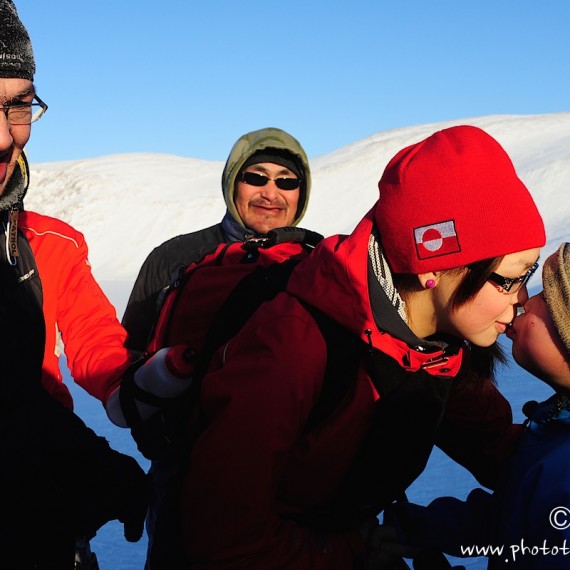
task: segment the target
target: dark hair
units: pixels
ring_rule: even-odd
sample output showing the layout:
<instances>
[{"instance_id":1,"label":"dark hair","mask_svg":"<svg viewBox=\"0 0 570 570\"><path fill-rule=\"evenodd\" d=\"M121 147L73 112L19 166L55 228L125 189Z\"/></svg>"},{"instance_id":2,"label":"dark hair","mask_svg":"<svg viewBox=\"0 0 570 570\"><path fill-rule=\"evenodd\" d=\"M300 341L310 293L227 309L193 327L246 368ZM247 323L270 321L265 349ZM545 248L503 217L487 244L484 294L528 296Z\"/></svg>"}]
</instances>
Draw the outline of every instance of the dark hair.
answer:
<instances>
[{"instance_id":1,"label":"dark hair","mask_svg":"<svg viewBox=\"0 0 570 570\"><path fill-rule=\"evenodd\" d=\"M457 309L475 297L487 281L492 272L498 267L505 256L501 256L472 263L467 266L467 270L460 284L453 295L452 304L452 309ZM471 369L474 376L468 375L473 384L478 378L489 378L495 382L495 372L497 364L505 364L507 359L500 345L496 342L488 347L480 347L471 343L468 343L471 353Z\"/></svg>"},{"instance_id":2,"label":"dark hair","mask_svg":"<svg viewBox=\"0 0 570 570\"><path fill-rule=\"evenodd\" d=\"M464 275L451 300L451 306L454 311L474 298L485 284L491 274L503 260L503 256L470 263L468 266L445 271ZM507 360L502 349L497 342L488 347L479 347L467 341L470 350L471 358L469 367L472 373L467 375L473 379L482 377L494 379L494 371L498 363L504 364ZM404 301L409 293L422 290L417 275L409 274L393 274L393 280L396 288Z\"/></svg>"},{"instance_id":3,"label":"dark hair","mask_svg":"<svg viewBox=\"0 0 570 570\"><path fill-rule=\"evenodd\" d=\"M504 256L473 262L465 267L467 270L460 284L454 294L452 301L452 308L456 309L468 302L478 293L485 284L494 270L499 266ZM465 268L455 269L449 271L463 271Z\"/></svg>"},{"instance_id":4,"label":"dark hair","mask_svg":"<svg viewBox=\"0 0 570 570\"><path fill-rule=\"evenodd\" d=\"M452 308L456 309L470 301L477 294L487 281L492 272L496 269L501 262L503 258L503 256L472 263L465 267L446 270L445 273L453 273L460 274L465 273L452 298ZM420 291L422 288L417 275L413 274L399 274L395 273L393 276L393 282L398 292L405 302L409 293Z\"/></svg>"},{"instance_id":5,"label":"dark hair","mask_svg":"<svg viewBox=\"0 0 570 570\"><path fill-rule=\"evenodd\" d=\"M466 378L474 384L482 379L490 379L495 385L495 372L498 364L507 364L507 358L501 346L496 342L487 347L480 347L471 343L467 342L471 355L470 366L471 374L467 374Z\"/></svg>"}]
</instances>

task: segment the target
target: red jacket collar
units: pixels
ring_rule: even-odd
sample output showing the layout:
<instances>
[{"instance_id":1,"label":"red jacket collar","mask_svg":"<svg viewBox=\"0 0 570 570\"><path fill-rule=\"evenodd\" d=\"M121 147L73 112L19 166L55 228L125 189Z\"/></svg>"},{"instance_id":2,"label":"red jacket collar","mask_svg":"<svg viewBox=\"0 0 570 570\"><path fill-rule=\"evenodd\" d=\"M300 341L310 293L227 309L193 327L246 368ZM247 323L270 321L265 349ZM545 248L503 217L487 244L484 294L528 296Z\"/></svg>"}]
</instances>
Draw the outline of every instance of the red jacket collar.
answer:
<instances>
[{"instance_id":1,"label":"red jacket collar","mask_svg":"<svg viewBox=\"0 0 570 570\"><path fill-rule=\"evenodd\" d=\"M374 207L365 216L350 235L336 235L325 239L318 245L310 256L301 263L291 275L287 289L292 294L318 309L349 329L363 340L397 360L403 368L412 371L423 369L433 375L455 376L461 367L462 351L451 347L439 350L436 345L427 342L428 350L423 346L412 347L388 333L377 328L372 312L368 282L368 245L374 222Z\"/></svg>"}]
</instances>

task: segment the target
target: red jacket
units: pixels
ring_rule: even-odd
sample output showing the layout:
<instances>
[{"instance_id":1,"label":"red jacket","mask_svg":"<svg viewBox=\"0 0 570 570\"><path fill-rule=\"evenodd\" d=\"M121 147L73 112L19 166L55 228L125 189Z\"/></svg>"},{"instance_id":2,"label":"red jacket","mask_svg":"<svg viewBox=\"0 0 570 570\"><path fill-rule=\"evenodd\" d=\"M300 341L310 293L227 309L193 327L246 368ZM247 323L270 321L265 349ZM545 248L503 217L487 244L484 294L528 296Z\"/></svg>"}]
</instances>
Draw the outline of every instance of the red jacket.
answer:
<instances>
[{"instance_id":1,"label":"red jacket","mask_svg":"<svg viewBox=\"0 0 570 570\"><path fill-rule=\"evenodd\" d=\"M381 398L365 368L361 365L353 389L333 415L314 431L304 435L303 429L321 391L326 361L326 346L320 331L301 300L313 305L414 372L437 353L424 354L378 328L372 315L368 285L368 241L372 227L372 217L368 214L351 236L335 236L324 240L292 274L287 292L261 307L235 338L219 351L203 384L202 403L209 423L193 449L183 488L182 507L183 529L188 552L197 568L298 569L358 569L364 545L356 529L329 534L295 524L294 518L334 496L370 426L375 402ZM452 393L442 430L449 434L445 450L458 457L478 475L493 474L504 447L510 441L512 417L508 404L492 386L478 394L474 392L466 399ZM458 372L462 358L461 351L444 365L426 370L431 374L451 377ZM468 438L472 450L463 449Z\"/></svg>"},{"instance_id":2,"label":"red jacket","mask_svg":"<svg viewBox=\"0 0 570 570\"><path fill-rule=\"evenodd\" d=\"M74 407L70 393L63 382L59 367L60 347L60 334L73 380L104 403L129 363L129 356L124 344L127 334L117 319L115 310L93 277L88 259L88 251L83 235L62 221L33 212L23 211L19 217L18 226L28 241L33 252L42 284L43 294L43 309L46 325L46 339L42 383L50 394L69 408Z\"/></svg>"}]
</instances>

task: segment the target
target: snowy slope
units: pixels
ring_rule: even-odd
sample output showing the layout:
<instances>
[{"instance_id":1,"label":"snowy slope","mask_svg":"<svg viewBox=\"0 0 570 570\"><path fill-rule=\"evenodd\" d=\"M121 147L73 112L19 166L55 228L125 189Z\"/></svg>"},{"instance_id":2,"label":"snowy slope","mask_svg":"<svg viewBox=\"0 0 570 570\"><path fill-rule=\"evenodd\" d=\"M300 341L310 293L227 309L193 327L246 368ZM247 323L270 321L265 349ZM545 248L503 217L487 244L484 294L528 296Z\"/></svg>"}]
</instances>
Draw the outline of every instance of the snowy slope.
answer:
<instances>
[{"instance_id":1,"label":"snowy slope","mask_svg":"<svg viewBox=\"0 0 570 570\"><path fill-rule=\"evenodd\" d=\"M27 207L68 221L85 233L91 252L90 259L99 280L132 280L148 252L157 244L172 236L201 228L219 221L224 211L220 185L223 163L159 154L124 154L79 161L35 164L31 155L32 171L31 186L26 199ZM378 197L377 183L388 160L400 149L452 124L472 124L482 127L499 140L510 154L521 177L529 186L549 226L549 240L560 241L563 235L563 221L570 208L564 192L564 177L570 165L570 113L533 116L493 116L405 128L380 133L322 157L312 158L313 186L311 201L302 224L325 234L349 232Z\"/></svg>"},{"instance_id":2,"label":"snowy slope","mask_svg":"<svg viewBox=\"0 0 570 570\"><path fill-rule=\"evenodd\" d=\"M140 265L151 249L169 237L201 228L219 221L225 211L219 184L224 163L158 154L126 154L79 161L35 164L31 155L32 179L26 202L27 208L60 218L70 223L85 234L95 275L121 315ZM376 200L378 180L388 160L400 149L452 124L472 124L482 127L499 140L511 156L519 174L531 191L545 219L548 242L542 253L542 260L563 241L570 241L570 199L567 188L570 177L570 113L532 116L488 116L381 132L322 157L312 158L313 188L310 205L302 225L326 234L349 232ZM463 497L475 484L472 477L439 453L435 453L427 470L409 491L410 499L423 503L438 495L447 494ZM131 546L123 540L120 525L111 523L100 531L94 543L102 570L142 570L146 541ZM145 467L149 464L137 452L127 431L116 428L107 420L100 404L77 387L72 387L79 414L99 433L106 436L114 447L136 456ZM526 400L544 398L550 391L526 373L511 365L501 372L500 386L511 402L517 418L521 418L520 407ZM471 569L485 568L483 559L475 559L465 565ZM531 290L539 287L540 279L538 275L530 282Z\"/></svg>"}]
</instances>

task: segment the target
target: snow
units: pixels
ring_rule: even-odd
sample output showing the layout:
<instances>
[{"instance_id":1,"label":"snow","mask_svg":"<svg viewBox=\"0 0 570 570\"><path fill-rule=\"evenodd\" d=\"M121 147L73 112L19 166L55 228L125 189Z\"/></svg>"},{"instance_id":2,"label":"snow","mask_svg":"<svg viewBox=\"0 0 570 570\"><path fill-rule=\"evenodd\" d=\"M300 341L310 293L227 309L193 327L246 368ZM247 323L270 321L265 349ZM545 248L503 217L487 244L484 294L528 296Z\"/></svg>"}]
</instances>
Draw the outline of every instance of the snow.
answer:
<instances>
[{"instance_id":1,"label":"snow","mask_svg":"<svg viewBox=\"0 0 570 570\"><path fill-rule=\"evenodd\" d=\"M94 159L49 163L34 163L31 156L31 184L26 201L27 208L65 220L84 233L89 245L93 272L121 316L140 266L152 248L174 235L196 230L218 222L225 211L220 185L223 163L169 155L139 153L106 156ZM541 254L543 261L563 241L569 241L570 199L566 188L570 177L570 112L545 115L508 115L475 117L457 121L423 125L381 132L324 156L311 159L313 185L309 208L302 225L325 234L349 233L377 198L377 182L387 162L398 150L427 136L437 130L456 124L471 124L484 128L500 142L510 155L520 176L530 189L545 220L547 231L547 243ZM424 504L434 497L445 494L463 498L476 483L468 473L436 450L426 470L408 491L409 499ZM124 541L121 524L113 522L102 528L92 543L102 570L132 570L144 567L146 538L134 545ZM99 434L105 436L116 449L135 456L145 469L149 462L138 453L128 431L113 426L108 420L100 403L72 383L67 372L66 380L75 398L77 413ZM511 402L516 420L522 421L521 405L529 399L545 399L551 390L511 363L499 372L499 387ZM485 568L485 560L480 558L461 561L470 570ZM531 293L540 287L540 271L530 282ZM509 353L509 340L501 341Z\"/></svg>"}]
</instances>

